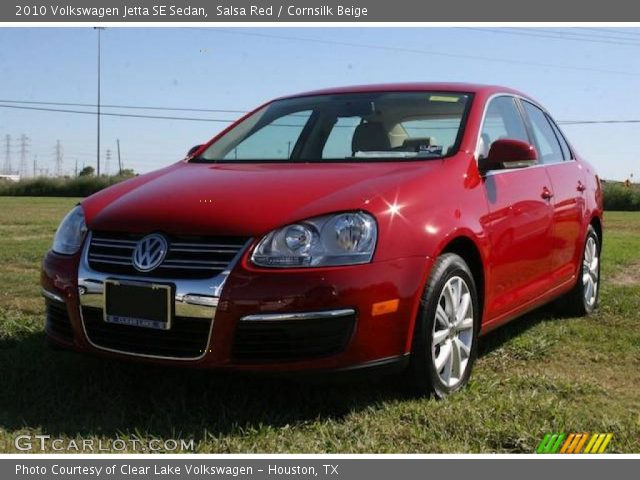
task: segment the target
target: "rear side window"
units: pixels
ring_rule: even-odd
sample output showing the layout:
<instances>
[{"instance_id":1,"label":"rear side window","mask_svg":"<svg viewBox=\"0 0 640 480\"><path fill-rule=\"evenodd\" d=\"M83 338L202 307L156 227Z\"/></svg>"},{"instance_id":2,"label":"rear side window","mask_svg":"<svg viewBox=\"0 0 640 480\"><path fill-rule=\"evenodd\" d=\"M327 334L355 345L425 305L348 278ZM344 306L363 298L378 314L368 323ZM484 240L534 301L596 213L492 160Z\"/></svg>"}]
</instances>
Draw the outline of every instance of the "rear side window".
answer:
<instances>
[{"instance_id":1,"label":"rear side window","mask_svg":"<svg viewBox=\"0 0 640 480\"><path fill-rule=\"evenodd\" d=\"M526 101L522 102L525 111L530 121L535 143L539 153L541 163L546 164L560 162L564 159L563 153L557 137L545 113L538 107Z\"/></svg>"},{"instance_id":2,"label":"rear side window","mask_svg":"<svg viewBox=\"0 0 640 480\"><path fill-rule=\"evenodd\" d=\"M479 141L479 157L484 158L488 155L491 144L496 140L501 139L514 139L529 143L530 142L524 122L513 97L507 96L500 96L491 100L486 112Z\"/></svg>"},{"instance_id":3,"label":"rear side window","mask_svg":"<svg viewBox=\"0 0 640 480\"><path fill-rule=\"evenodd\" d=\"M567 142L558 127L553 120L548 115L547 118L553 128L555 134L560 144L564 159L565 160L572 160L572 154Z\"/></svg>"}]
</instances>

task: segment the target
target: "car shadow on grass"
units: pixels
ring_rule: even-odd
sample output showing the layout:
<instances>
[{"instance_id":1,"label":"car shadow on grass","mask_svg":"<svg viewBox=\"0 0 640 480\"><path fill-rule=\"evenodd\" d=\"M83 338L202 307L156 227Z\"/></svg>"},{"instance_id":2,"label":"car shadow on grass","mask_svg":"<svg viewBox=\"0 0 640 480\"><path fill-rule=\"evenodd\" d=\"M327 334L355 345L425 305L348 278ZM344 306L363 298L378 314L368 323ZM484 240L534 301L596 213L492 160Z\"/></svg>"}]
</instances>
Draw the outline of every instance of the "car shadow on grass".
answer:
<instances>
[{"instance_id":1,"label":"car shadow on grass","mask_svg":"<svg viewBox=\"0 0 640 480\"><path fill-rule=\"evenodd\" d=\"M41 331L23 334L18 340L0 339L0 364L2 368L2 387L0 391L0 427L10 432L32 429L55 436L112 438L118 436L177 438L211 441L231 434L242 435L268 427L280 428L323 420L340 421L350 414L389 401L414 399L415 395L407 388L402 375L390 376L321 378L311 382L306 378L214 373L210 371L172 368L99 358L49 348ZM480 344L480 356L487 355L539 323L549 319L551 314L548 307L535 311L483 337Z\"/></svg>"},{"instance_id":2,"label":"car shadow on grass","mask_svg":"<svg viewBox=\"0 0 640 480\"><path fill-rule=\"evenodd\" d=\"M0 363L3 367L0 395L0 427L10 431L33 428L53 435L64 435L74 437L130 435L165 437L193 438L197 441L269 426L278 428L323 419L339 420L351 413L388 400L409 396L398 378L346 378L309 381L299 378L214 373L210 371L162 367L100 358L52 349L47 345L42 332L26 334L18 341L0 340Z\"/></svg>"},{"instance_id":3,"label":"car shadow on grass","mask_svg":"<svg viewBox=\"0 0 640 480\"><path fill-rule=\"evenodd\" d=\"M521 336L531 329L540 324L549 321L562 321L563 318L568 318L563 315L557 304L551 303L534 310L482 336L479 343L479 356L482 357L488 355L504 346L513 339Z\"/></svg>"}]
</instances>

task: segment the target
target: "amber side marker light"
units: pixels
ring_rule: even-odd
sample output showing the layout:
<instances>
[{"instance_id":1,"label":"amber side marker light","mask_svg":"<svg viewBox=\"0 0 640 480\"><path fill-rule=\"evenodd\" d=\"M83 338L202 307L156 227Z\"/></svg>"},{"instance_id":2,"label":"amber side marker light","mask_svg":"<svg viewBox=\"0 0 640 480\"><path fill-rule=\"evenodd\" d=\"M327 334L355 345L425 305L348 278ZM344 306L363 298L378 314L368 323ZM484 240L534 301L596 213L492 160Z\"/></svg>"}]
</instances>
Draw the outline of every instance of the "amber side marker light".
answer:
<instances>
[{"instance_id":1,"label":"amber side marker light","mask_svg":"<svg viewBox=\"0 0 640 480\"><path fill-rule=\"evenodd\" d=\"M390 300L376 303L372 305L372 313L371 311L372 316L377 316L390 313L395 313L398 309L399 303L399 299Z\"/></svg>"}]
</instances>

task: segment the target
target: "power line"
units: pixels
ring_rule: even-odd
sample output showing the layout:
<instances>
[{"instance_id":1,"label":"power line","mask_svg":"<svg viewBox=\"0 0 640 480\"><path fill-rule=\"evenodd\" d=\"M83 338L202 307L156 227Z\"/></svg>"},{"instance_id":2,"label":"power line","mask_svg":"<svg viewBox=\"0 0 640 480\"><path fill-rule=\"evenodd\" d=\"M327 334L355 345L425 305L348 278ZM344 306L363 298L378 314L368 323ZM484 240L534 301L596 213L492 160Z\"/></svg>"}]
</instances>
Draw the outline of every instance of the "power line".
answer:
<instances>
[{"instance_id":1,"label":"power line","mask_svg":"<svg viewBox=\"0 0 640 480\"><path fill-rule=\"evenodd\" d=\"M123 105L109 105L101 104L101 108L131 109L144 110L184 111L212 113L246 113L246 110L220 109L189 108L171 107L149 106ZM0 103L7 104L43 105L60 106L66 106L87 107L96 108L98 104L80 103L50 102L42 101L13 100L0 99Z\"/></svg>"},{"instance_id":2,"label":"power line","mask_svg":"<svg viewBox=\"0 0 640 480\"><path fill-rule=\"evenodd\" d=\"M640 46L640 43L631 41L627 42L612 40L606 40L583 38L574 38L563 35L563 32L552 32L548 30L544 31L519 31L523 29L513 30L505 28L498 29L466 27L458 27L458 28L486 33L502 34L509 35L524 36L541 38L558 39L574 41L617 45L630 46Z\"/></svg>"},{"instance_id":3,"label":"power line","mask_svg":"<svg viewBox=\"0 0 640 480\"><path fill-rule=\"evenodd\" d=\"M629 120L574 120L560 121L556 123L564 125L571 125L594 124L635 124L640 123L640 119L633 119Z\"/></svg>"},{"instance_id":4,"label":"power line","mask_svg":"<svg viewBox=\"0 0 640 480\"><path fill-rule=\"evenodd\" d=\"M584 33L583 29L575 28L570 28L562 30L558 29L532 28L526 29L537 32L548 33L563 36L570 36L578 38L595 39L616 40L620 40L626 42L631 42L634 44L639 44L640 39L631 38L622 36L599 32L597 34L593 33ZM509 30L517 30L514 28L509 28Z\"/></svg>"},{"instance_id":5,"label":"power line","mask_svg":"<svg viewBox=\"0 0 640 480\"><path fill-rule=\"evenodd\" d=\"M178 120L197 121L212 122L231 123L235 121L235 119L213 119L189 117L160 116L137 114L131 114L107 112L100 112L100 116L111 116L118 117L139 118L169 120ZM97 115L97 112L66 109L59 109L43 107L35 107L12 105L0 104L0 108L5 108L27 110L43 111L63 113L93 115Z\"/></svg>"},{"instance_id":6,"label":"power line","mask_svg":"<svg viewBox=\"0 0 640 480\"><path fill-rule=\"evenodd\" d=\"M582 27L581 30L585 30L603 32L608 32L615 33L619 35L640 36L640 32L636 31L629 31L629 28L612 29L602 28L592 28Z\"/></svg>"},{"instance_id":7,"label":"power line","mask_svg":"<svg viewBox=\"0 0 640 480\"><path fill-rule=\"evenodd\" d=\"M511 64L539 67L581 71L586 71L610 74L632 76L638 76L639 74L632 72L618 71L589 67L572 66L561 64L554 64L538 62L532 62L523 60L465 54L461 54L446 52L399 47L384 45L365 44L303 37L290 36L251 32L211 28L189 28L193 30L200 30L212 33L223 33L227 34L251 36L274 39L316 43L340 46L381 50L409 53L432 56L436 56L496 62Z\"/></svg>"},{"instance_id":8,"label":"power line","mask_svg":"<svg viewBox=\"0 0 640 480\"><path fill-rule=\"evenodd\" d=\"M195 121L206 122L231 123L235 121L231 119L204 118L188 117L158 116L147 115L125 114L106 112L101 112L100 115L120 117L127 117L148 119L167 120ZM635 124L640 123L640 119L630 119L620 120L606 119L604 120L570 120L558 121L557 123L564 125L593 124ZM61 113L78 114L93 115L97 115L97 112L62 109L32 107L9 105L4 105L0 104L0 108L6 108L21 109ZM298 125L289 125L281 124L280 126L300 126Z\"/></svg>"}]
</instances>

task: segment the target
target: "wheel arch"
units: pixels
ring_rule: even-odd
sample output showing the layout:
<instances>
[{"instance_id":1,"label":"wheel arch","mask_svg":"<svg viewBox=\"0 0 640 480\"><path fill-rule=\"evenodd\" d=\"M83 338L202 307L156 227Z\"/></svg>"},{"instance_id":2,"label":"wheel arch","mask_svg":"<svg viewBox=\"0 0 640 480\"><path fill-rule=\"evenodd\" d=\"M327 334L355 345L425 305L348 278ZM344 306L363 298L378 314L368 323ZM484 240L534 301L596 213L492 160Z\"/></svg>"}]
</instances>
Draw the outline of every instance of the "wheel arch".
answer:
<instances>
[{"instance_id":1,"label":"wheel arch","mask_svg":"<svg viewBox=\"0 0 640 480\"><path fill-rule=\"evenodd\" d=\"M457 254L466 262L470 269L475 283L478 295L478 302L480 306L480 323L479 327L481 327L484 316L485 306L486 270L484 266L484 259L477 241L467 232L461 231L444 240L431 258L435 259L442 254L451 253ZM415 333L416 325L416 319L421 307L417 307L414 317L410 323L407 339L407 351L411 350ZM424 279L419 298L421 299L432 271L428 271Z\"/></svg>"},{"instance_id":2,"label":"wheel arch","mask_svg":"<svg viewBox=\"0 0 640 480\"><path fill-rule=\"evenodd\" d=\"M466 262L470 269L475 283L478 296L478 301L481 310L480 314L481 324L483 319L485 295L485 287L486 283L484 262L480 249L476 243L471 237L464 235L459 235L448 242L437 255L448 253L453 253L458 255Z\"/></svg>"},{"instance_id":3,"label":"wheel arch","mask_svg":"<svg viewBox=\"0 0 640 480\"><path fill-rule=\"evenodd\" d=\"M603 238L603 234L602 221L600 217L594 215L591 219L589 223L594 229L595 230L599 240L599 246L601 250L602 248Z\"/></svg>"}]
</instances>

